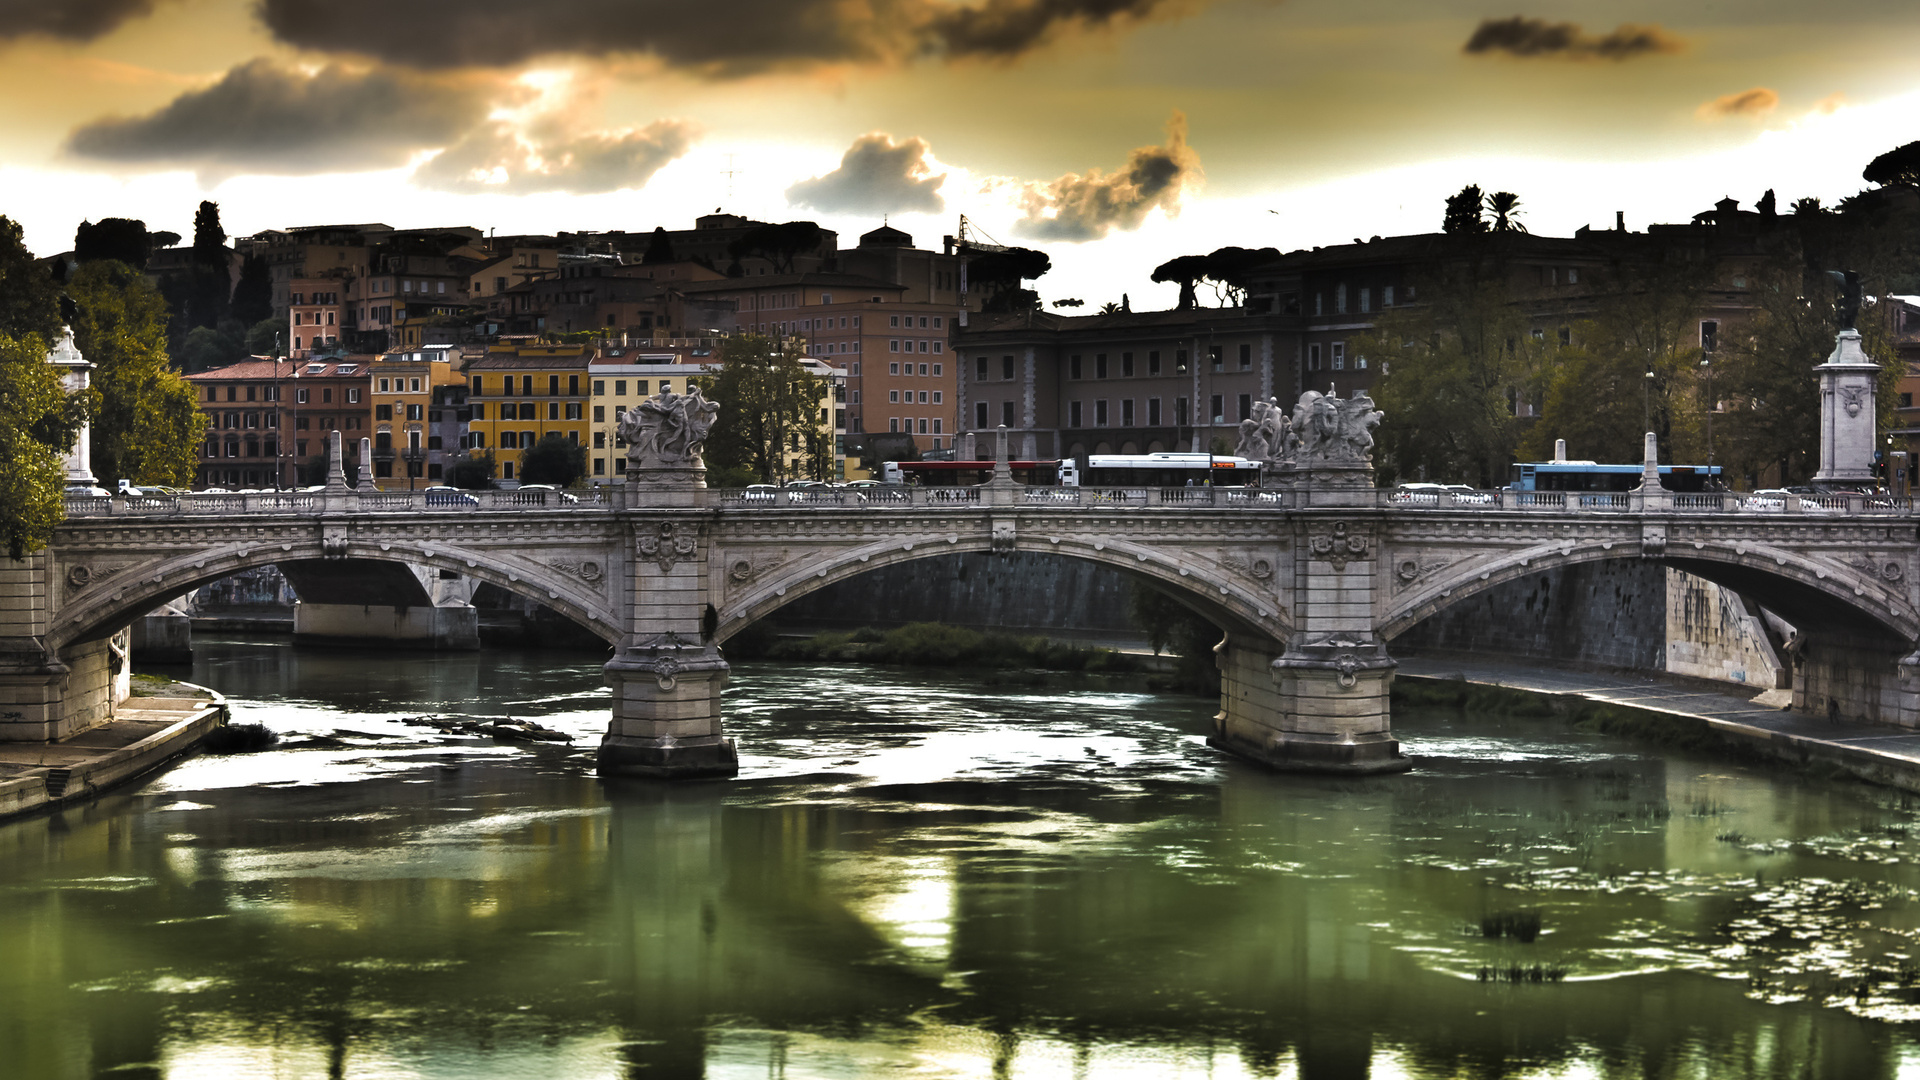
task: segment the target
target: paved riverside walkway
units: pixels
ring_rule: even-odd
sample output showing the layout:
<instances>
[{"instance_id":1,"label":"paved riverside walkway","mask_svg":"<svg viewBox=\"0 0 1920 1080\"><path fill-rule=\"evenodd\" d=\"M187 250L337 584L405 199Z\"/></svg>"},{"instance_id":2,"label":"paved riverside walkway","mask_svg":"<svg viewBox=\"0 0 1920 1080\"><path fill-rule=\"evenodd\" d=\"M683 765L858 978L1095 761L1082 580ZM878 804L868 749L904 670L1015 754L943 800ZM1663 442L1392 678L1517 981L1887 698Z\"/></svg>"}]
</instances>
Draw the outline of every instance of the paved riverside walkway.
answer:
<instances>
[{"instance_id":1,"label":"paved riverside walkway","mask_svg":"<svg viewBox=\"0 0 1920 1080\"><path fill-rule=\"evenodd\" d=\"M121 702L112 721L55 743L0 743L0 820L94 797L106 788L141 775L192 749L210 730L226 721L226 699L212 691L189 684L176 684L169 690L194 696L133 696Z\"/></svg>"},{"instance_id":2,"label":"paved riverside walkway","mask_svg":"<svg viewBox=\"0 0 1920 1080\"><path fill-rule=\"evenodd\" d=\"M1657 674L1604 673L1496 663L1475 659L1399 657L1396 677L1423 680L1463 679L1470 683L1502 687L1553 696L1566 696L1653 713L1701 719L1722 735L1751 744L1761 752L1793 762L1825 761L1865 780L1920 792L1920 730L1853 720L1833 720L1784 708L1787 691L1743 690L1730 684L1722 691L1703 681L1675 679Z\"/></svg>"}]
</instances>

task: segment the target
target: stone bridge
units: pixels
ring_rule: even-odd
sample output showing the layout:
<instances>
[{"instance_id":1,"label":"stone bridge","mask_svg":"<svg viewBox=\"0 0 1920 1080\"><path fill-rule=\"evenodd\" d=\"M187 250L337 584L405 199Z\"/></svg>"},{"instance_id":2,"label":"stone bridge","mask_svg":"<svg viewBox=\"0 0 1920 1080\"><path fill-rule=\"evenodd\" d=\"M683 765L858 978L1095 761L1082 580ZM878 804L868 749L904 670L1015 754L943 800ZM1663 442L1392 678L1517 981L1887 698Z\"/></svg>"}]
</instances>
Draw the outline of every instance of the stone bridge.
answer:
<instances>
[{"instance_id":1,"label":"stone bridge","mask_svg":"<svg viewBox=\"0 0 1920 1080\"><path fill-rule=\"evenodd\" d=\"M1492 492L1415 501L1303 471L1290 485L1266 489L1026 489L1003 478L977 488L740 492L646 478L577 499L557 492L485 492L475 499L355 490L338 481L322 492L72 500L50 547L0 570L0 739L59 739L103 720L111 710L112 635L157 605L240 569L275 563L310 581L338 580L352 566L441 571L531 597L597 633L611 647L612 718L599 758L604 774L674 777L732 774L737 759L722 726L726 639L805 593L882 566L954 552L1038 552L1106 564L1168 593L1225 629L1216 654L1224 685L1213 744L1277 768L1362 773L1407 768L1391 730L1388 702L1393 638L1446 606L1517 577L1599 559L1656 560L1754 597L1798 627L1795 705L1907 725L1920 724L1920 523L1908 503L1841 496L1768 501L1733 495L1676 496L1652 486L1621 495Z\"/></svg>"}]
</instances>

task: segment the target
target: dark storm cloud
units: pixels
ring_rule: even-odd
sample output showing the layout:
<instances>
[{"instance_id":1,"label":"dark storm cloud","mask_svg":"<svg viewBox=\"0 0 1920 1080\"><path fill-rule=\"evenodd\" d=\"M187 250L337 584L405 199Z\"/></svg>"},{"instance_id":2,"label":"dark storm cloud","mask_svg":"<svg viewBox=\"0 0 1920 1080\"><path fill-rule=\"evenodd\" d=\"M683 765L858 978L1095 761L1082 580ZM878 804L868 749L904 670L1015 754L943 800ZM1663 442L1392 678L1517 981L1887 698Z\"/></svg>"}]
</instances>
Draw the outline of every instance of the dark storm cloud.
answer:
<instances>
[{"instance_id":1,"label":"dark storm cloud","mask_svg":"<svg viewBox=\"0 0 1920 1080\"><path fill-rule=\"evenodd\" d=\"M896 143L888 133L875 132L859 137L844 154L840 166L829 173L793 184L785 193L788 203L830 213L882 214L904 212L941 213L945 207L939 191L947 176L932 173L927 157L931 146L923 139L915 137Z\"/></svg>"},{"instance_id":2,"label":"dark storm cloud","mask_svg":"<svg viewBox=\"0 0 1920 1080\"><path fill-rule=\"evenodd\" d=\"M126 21L151 14L157 0L0 0L0 40L39 35L78 41L90 41L105 35Z\"/></svg>"},{"instance_id":3,"label":"dark storm cloud","mask_svg":"<svg viewBox=\"0 0 1920 1080\"><path fill-rule=\"evenodd\" d=\"M1510 18L1483 20L1463 47L1467 54L1503 53L1524 58L1595 59L1625 60L1643 56L1680 52L1686 43L1657 25L1641 26L1624 23L1606 35L1590 35L1575 23L1550 23L1544 20L1515 16Z\"/></svg>"},{"instance_id":4,"label":"dark storm cloud","mask_svg":"<svg viewBox=\"0 0 1920 1080\"><path fill-rule=\"evenodd\" d=\"M418 186L467 193L525 194L544 191L589 194L642 188L658 170L687 152L697 135L693 124L678 120L661 120L642 128L621 132L591 133L541 140L522 137L509 125L495 122L480 127L417 170L411 179Z\"/></svg>"},{"instance_id":5,"label":"dark storm cloud","mask_svg":"<svg viewBox=\"0 0 1920 1080\"><path fill-rule=\"evenodd\" d=\"M350 171L393 167L405 163L418 148L447 145L485 117L494 86L467 81L447 81L398 70L357 71L335 65L310 73L262 58L234 67L214 85L188 92L146 116L101 119L73 130L65 147L72 156L137 166L190 168L212 176Z\"/></svg>"},{"instance_id":6,"label":"dark storm cloud","mask_svg":"<svg viewBox=\"0 0 1920 1080\"><path fill-rule=\"evenodd\" d=\"M1050 183L1030 187L1024 201L1025 215L1015 227L1023 235L1037 240L1086 241L1100 239L1115 229L1130 230L1138 227L1153 208L1160 207L1170 214L1177 213L1183 193L1202 178L1198 156L1186 143L1187 126L1184 115L1176 112L1167 124L1167 145L1134 149L1125 167L1109 175L1095 169L1086 174L1068 174Z\"/></svg>"},{"instance_id":7,"label":"dark storm cloud","mask_svg":"<svg viewBox=\"0 0 1920 1080\"><path fill-rule=\"evenodd\" d=\"M515 66L545 55L650 55L669 65L719 76L832 63L898 64L920 56L1011 58L1063 37L1197 10L1206 0L989 0L974 8L940 0L729 0L719 3L689 3L684 0L428 0L258 0L258 15L277 39L300 48L365 55L418 67Z\"/></svg>"}]
</instances>

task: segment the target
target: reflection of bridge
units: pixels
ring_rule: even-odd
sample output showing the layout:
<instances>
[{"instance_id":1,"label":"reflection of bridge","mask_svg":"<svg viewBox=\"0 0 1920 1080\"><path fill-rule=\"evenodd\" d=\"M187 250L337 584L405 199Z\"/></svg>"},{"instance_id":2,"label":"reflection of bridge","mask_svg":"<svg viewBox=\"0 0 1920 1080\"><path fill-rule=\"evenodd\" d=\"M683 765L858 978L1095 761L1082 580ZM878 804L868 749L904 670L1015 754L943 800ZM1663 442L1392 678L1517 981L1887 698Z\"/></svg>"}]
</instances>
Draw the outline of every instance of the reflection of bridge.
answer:
<instances>
[{"instance_id":1,"label":"reflection of bridge","mask_svg":"<svg viewBox=\"0 0 1920 1080\"><path fill-rule=\"evenodd\" d=\"M771 494L633 485L575 502L550 492L483 492L479 504L429 505L425 493L326 492L74 500L50 548L0 570L0 725L15 739L53 739L97 722L111 709L109 636L158 604L227 574L272 562L314 581L343 580L349 562L442 571L532 597L598 633L615 651L605 670L615 692L602 769L650 776L729 773L734 751L721 732L722 645L732 634L807 592L885 565L954 552L1040 552L1104 563L1174 595L1227 630L1217 655L1224 681L1215 745L1282 767L1362 772L1404 768L1387 716L1391 640L1423 618L1496 584L1558 567L1607 559L1652 559L1761 599L1803 632L1794 687L1798 706L1907 724L1920 723L1920 547L1910 506L1838 496L1762 507L1733 496L1536 496L1409 504L1371 488L1301 485L1265 491L1029 489L1002 482L976 488Z\"/></svg>"}]
</instances>

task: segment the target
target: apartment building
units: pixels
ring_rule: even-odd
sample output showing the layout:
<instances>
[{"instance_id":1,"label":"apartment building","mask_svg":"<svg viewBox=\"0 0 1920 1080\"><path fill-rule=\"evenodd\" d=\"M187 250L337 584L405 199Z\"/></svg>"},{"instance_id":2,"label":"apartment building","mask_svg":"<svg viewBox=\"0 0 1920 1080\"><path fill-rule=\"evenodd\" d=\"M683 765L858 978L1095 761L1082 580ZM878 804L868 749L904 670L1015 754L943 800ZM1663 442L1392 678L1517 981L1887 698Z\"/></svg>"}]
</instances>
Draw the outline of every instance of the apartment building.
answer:
<instances>
[{"instance_id":1,"label":"apartment building","mask_svg":"<svg viewBox=\"0 0 1920 1080\"><path fill-rule=\"evenodd\" d=\"M343 291L350 275L342 273L336 276L297 278L289 282L288 302L290 323L283 341L289 357L302 360L315 352L339 347L344 323Z\"/></svg>"},{"instance_id":2,"label":"apartment building","mask_svg":"<svg viewBox=\"0 0 1920 1080\"><path fill-rule=\"evenodd\" d=\"M441 470L430 460L429 451L441 449L441 434L436 431L429 415L437 392L448 384L466 384L459 347L442 345L380 355L370 367L368 378L371 408L373 473L377 487L410 489L422 481L439 479Z\"/></svg>"},{"instance_id":3,"label":"apartment building","mask_svg":"<svg viewBox=\"0 0 1920 1080\"><path fill-rule=\"evenodd\" d=\"M470 449L495 451L495 480L515 480L519 453L552 431L577 443L590 443L591 435L588 409L591 401L589 364L596 351L593 345L500 345L467 365Z\"/></svg>"},{"instance_id":4,"label":"apartment building","mask_svg":"<svg viewBox=\"0 0 1920 1080\"><path fill-rule=\"evenodd\" d=\"M612 350L594 359L589 366L591 399L591 443L587 473L592 483L616 483L624 481L626 445L617 428L623 415L642 400L660 392L686 393L693 379L705 372L717 371L717 364L687 364L675 353L646 350L611 356Z\"/></svg>"},{"instance_id":5,"label":"apartment building","mask_svg":"<svg viewBox=\"0 0 1920 1080\"><path fill-rule=\"evenodd\" d=\"M357 439L369 436L371 410L367 392L371 356L303 361L257 357L221 368L186 376L210 422L202 447L194 484L199 487L289 488L324 481L327 434L339 429L348 458L358 459Z\"/></svg>"}]
</instances>

